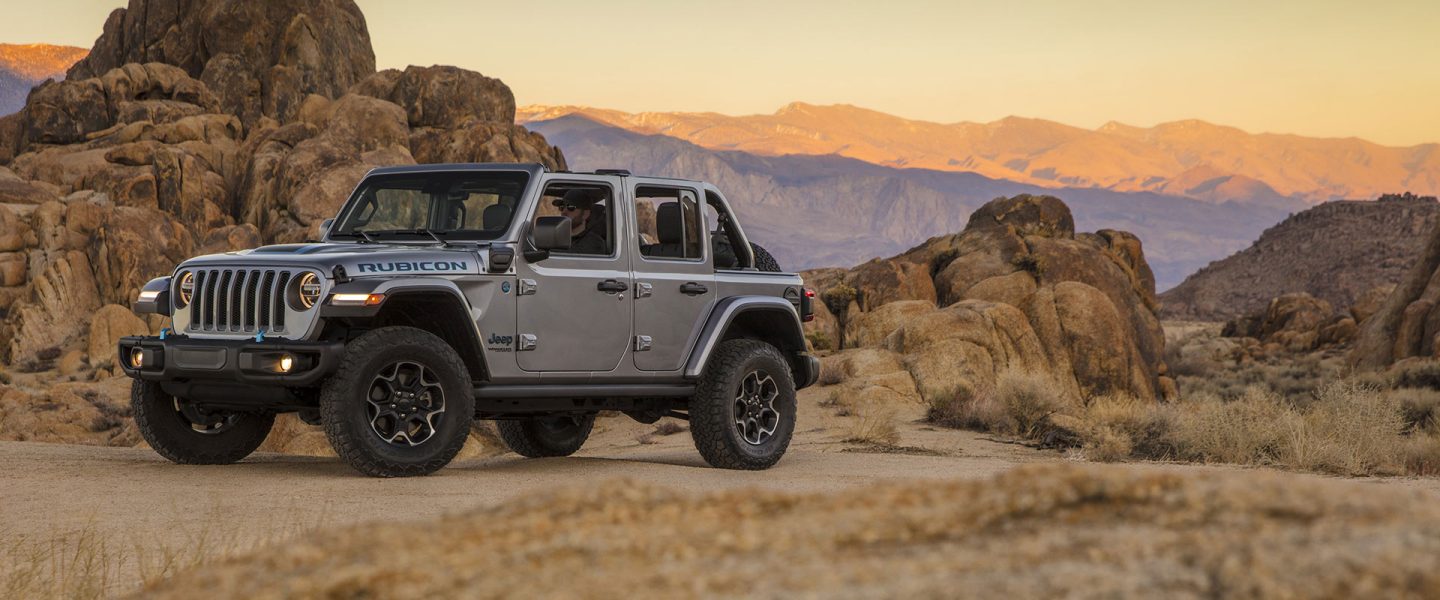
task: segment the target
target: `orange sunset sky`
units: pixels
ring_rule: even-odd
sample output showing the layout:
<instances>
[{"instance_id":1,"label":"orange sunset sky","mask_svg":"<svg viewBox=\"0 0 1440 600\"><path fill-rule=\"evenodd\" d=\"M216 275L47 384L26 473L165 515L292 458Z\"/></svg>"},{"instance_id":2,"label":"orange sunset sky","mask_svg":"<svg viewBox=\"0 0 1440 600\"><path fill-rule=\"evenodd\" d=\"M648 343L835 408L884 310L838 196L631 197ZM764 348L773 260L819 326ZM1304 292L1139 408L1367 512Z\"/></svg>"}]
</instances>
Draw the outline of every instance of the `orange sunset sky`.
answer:
<instances>
[{"instance_id":1,"label":"orange sunset sky","mask_svg":"<svg viewBox=\"0 0 1440 600\"><path fill-rule=\"evenodd\" d=\"M798 1L664 2L357 0L366 15L380 68L413 64L454 64L501 78L512 87L520 104L574 104L634 111L712 111L730 114L768 113L791 101L854 104L906 117L940 122L987 121L1010 115L1045 118L1088 128L1113 120L1140 126L1193 117L1257 132L1364 138L1394 146L1440 141L1440 1L1229 1L1189 2L1044 0L993 2L894 0L883 2ZM8 0L0 31L0 42L45 42L89 47L118 0Z\"/></svg>"}]
</instances>

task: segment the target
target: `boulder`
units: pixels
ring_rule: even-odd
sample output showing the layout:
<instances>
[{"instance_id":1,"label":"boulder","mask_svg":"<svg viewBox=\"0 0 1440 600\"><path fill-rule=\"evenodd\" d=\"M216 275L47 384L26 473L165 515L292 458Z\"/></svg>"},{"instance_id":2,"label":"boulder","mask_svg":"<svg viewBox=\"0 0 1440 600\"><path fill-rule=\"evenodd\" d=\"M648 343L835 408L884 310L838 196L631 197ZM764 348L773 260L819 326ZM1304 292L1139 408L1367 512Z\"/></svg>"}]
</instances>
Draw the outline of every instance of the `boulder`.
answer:
<instances>
[{"instance_id":1,"label":"boulder","mask_svg":"<svg viewBox=\"0 0 1440 600\"><path fill-rule=\"evenodd\" d=\"M89 334L87 348L90 365L103 368L112 366L116 356L118 342L121 337L148 334L149 329L145 322L137 316L127 307L116 304L109 304L100 308L90 320Z\"/></svg>"},{"instance_id":2,"label":"boulder","mask_svg":"<svg viewBox=\"0 0 1440 600\"><path fill-rule=\"evenodd\" d=\"M192 78L202 79L217 92L221 110L239 117L248 126L266 115L284 122L293 117L305 96L316 93L333 99L375 71L375 61L364 16L355 4L347 0L313 0L240 2L227 0L197 0L181 3L152 0L131 0L127 8L113 11L89 55L70 68L66 80L92 78L128 63L161 62L179 67Z\"/></svg>"},{"instance_id":3,"label":"boulder","mask_svg":"<svg viewBox=\"0 0 1440 600\"><path fill-rule=\"evenodd\" d=\"M1120 393L1147 400L1174 396L1163 359L1164 339L1156 313L1154 281L1139 240L1128 233L1110 230L1076 235L1070 209L1055 197L1027 195L997 199L976 210L962 233L936 238L900 256L863 264L845 273L813 272L806 282L823 292L843 284L856 288L856 299L847 312L848 342L863 347L883 347L901 355L925 397L947 393L961 385L976 389L993 384L999 372L1013 368L1047 373L1074 397ZM833 318L816 318L826 326Z\"/></svg>"}]
</instances>

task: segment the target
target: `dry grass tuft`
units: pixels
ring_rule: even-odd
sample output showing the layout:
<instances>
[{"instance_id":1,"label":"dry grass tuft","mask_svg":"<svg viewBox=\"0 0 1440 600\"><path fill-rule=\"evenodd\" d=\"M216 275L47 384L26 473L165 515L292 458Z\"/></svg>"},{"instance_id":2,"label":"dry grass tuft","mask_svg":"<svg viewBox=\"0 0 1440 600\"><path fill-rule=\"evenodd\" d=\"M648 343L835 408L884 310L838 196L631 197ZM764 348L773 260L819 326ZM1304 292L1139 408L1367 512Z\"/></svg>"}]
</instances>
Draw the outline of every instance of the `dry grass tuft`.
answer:
<instances>
[{"instance_id":1,"label":"dry grass tuft","mask_svg":"<svg viewBox=\"0 0 1440 600\"><path fill-rule=\"evenodd\" d=\"M896 421L896 413L895 408L873 405L862 408L848 428L846 436L842 441L849 443L866 444L881 446L893 446L899 442L900 436Z\"/></svg>"},{"instance_id":2,"label":"dry grass tuft","mask_svg":"<svg viewBox=\"0 0 1440 600\"><path fill-rule=\"evenodd\" d=\"M1013 432L1023 437L1032 438L1043 432L1051 417L1074 404L1067 399L1062 388L1046 374L1012 369L1000 373L996 380L994 396L1015 428Z\"/></svg>"}]
</instances>

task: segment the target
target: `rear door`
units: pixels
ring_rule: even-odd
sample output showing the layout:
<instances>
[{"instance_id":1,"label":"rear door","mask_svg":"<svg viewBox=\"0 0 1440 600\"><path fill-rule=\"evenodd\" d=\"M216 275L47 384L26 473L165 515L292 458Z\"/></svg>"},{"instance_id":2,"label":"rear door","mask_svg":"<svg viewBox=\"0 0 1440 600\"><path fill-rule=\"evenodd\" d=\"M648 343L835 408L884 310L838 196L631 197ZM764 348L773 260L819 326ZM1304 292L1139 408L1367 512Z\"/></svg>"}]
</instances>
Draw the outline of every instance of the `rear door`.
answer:
<instances>
[{"instance_id":1,"label":"rear door","mask_svg":"<svg viewBox=\"0 0 1440 600\"><path fill-rule=\"evenodd\" d=\"M528 218L531 223L539 216L559 215L559 210L552 204L563 199L567 191L581 189L593 191L604 198L594 205L603 208L603 216L593 213L588 226L604 236L607 247L605 253L552 252L549 258L531 263L518 256L516 294L517 325L516 356L519 367L526 371L611 371L620 364L631 340L632 312L629 289L633 286L630 270L630 246L616 241L625 239L625 221L616 209L620 178L552 178L546 181L539 203Z\"/></svg>"},{"instance_id":2,"label":"rear door","mask_svg":"<svg viewBox=\"0 0 1440 600\"><path fill-rule=\"evenodd\" d=\"M636 368L645 371L675 371L681 368L717 295L716 284L707 229L704 225L700 190L695 186L679 182L629 178L632 202L629 247L633 251L634 281L634 321L633 360Z\"/></svg>"}]
</instances>

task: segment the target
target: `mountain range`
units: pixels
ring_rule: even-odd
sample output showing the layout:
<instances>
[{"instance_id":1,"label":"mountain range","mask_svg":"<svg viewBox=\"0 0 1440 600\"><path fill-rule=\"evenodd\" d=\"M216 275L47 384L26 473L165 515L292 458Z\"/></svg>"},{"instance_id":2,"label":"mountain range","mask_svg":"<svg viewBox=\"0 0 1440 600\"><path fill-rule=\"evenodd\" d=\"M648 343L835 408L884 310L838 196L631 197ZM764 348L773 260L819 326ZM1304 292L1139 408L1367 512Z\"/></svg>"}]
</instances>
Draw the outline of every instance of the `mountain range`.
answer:
<instances>
[{"instance_id":1,"label":"mountain range","mask_svg":"<svg viewBox=\"0 0 1440 600\"><path fill-rule=\"evenodd\" d=\"M1092 188L1054 188L993 178L974 173L886 166L837 155L765 155L743 151L710 149L673 136L639 133L574 113L552 119L527 121L525 125L562 149L572 169L625 168L637 173L707 180L717 185L736 208L750 237L772 251L786 269L852 265L874 258L898 254L934 236L961 231L975 208L997 197L1024 194L1050 194L1062 198L1073 210L1077 228L1091 231L1108 228L1130 231L1141 237L1159 289L1167 289L1201 267L1245 247L1268 226L1305 205L1285 198L1260 203L1212 202L1148 192L1122 192Z\"/></svg>"},{"instance_id":2,"label":"mountain range","mask_svg":"<svg viewBox=\"0 0 1440 600\"><path fill-rule=\"evenodd\" d=\"M45 44L0 44L0 115L11 114L23 108L30 89L49 78L63 79L66 71L69 67L87 54L88 50L83 48Z\"/></svg>"},{"instance_id":3,"label":"mountain range","mask_svg":"<svg viewBox=\"0 0 1440 600\"><path fill-rule=\"evenodd\" d=\"M888 167L976 173L987 177L1050 188L1093 188L1119 192L1149 192L1216 202L1234 201L1277 205L1277 199L1296 199L1311 204L1338 199L1359 199L1408 190L1420 194L1440 193L1440 144L1388 147L1355 138L1332 139L1268 133L1254 134L1197 120L1176 121L1145 128L1112 122L1092 130L1040 119L1010 117L987 123L962 122L946 124L914 120L847 105L820 106L794 102L769 115L730 116L714 113L654 112L633 113L576 106L522 106L517 117L523 123L574 115L641 134L659 134L681 139L711 150L736 150L762 156L803 155L837 155Z\"/></svg>"}]
</instances>

